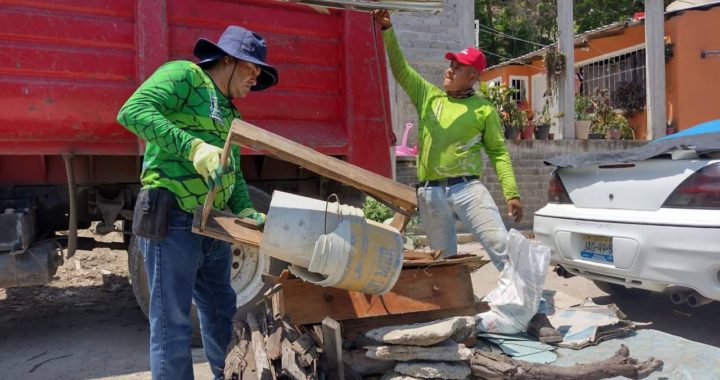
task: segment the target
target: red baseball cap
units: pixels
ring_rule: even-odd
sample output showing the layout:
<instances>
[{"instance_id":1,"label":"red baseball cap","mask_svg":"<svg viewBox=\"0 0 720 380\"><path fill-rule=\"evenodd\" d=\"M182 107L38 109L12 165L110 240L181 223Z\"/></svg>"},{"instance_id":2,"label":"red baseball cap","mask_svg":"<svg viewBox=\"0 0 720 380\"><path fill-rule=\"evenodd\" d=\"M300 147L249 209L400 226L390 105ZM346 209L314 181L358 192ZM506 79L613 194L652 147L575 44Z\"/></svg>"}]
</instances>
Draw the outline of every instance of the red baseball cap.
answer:
<instances>
[{"instance_id":1,"label":"red baseball cap","mask_svg":"<svg viewBox=\"0 0 720 380\"><path fill-rule=\"evenodd\" d=\"M455 61L462 64L472 66L480 73L485 69L486 65L486 58L482 51L476 48L472 47L468 47L457 53L449 52L445 54L445 58L452 61Z\"/></svg>"}]
</instances>

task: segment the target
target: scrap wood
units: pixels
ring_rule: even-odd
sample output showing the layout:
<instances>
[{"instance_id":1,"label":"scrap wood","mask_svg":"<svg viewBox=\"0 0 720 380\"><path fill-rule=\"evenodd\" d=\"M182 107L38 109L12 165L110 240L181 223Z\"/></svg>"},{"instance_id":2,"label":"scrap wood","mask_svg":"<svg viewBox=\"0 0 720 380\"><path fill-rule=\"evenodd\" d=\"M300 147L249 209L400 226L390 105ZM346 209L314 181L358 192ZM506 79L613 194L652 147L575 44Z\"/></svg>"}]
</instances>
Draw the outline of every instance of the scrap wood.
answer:
<instances>
[{"instance_id":1,"label":"scrap wood","mask_svg":"<svg viewBox=\"0 0 720 380\"><path fill-rule=\"evenodd\" d=\"M650 357L647 361L640 361L629 356L629 350L624 344L612 357L598 362L579 364L573 366L563 367L544 364L531 363L484 351L476 350L475 355L470 362L473 376L490 379L531 380L566 380L577 379L590 380L610 378L621 376L633 379L639 379L647 377L653 372L662 370L663 361Z\"/></svg>"},{"instance_id":2,"label":"scrap wood","mask_svg":"<svg viewBox=\"0 0 720 380\"><path fill-rule=\"evenodd\" d=\"M254 356L255 365L257 374L259 380L265 380L273 378L272 372L270 368L270 362L264 346L264 338L259 328L258 322L256 318L252 313L247 313L247 321L251 334L251 340Z\"/></svg>"},{"instance_id":3,"label":"scrap wood","mask_svg":"<svg viewBox=\"0 0 720 380\"><path fill-rule=\"evenodd\" d=\"M287 315L298 325L319 323L327 316L339 321L352 319L444 309L450 310L470 307L476 304L469 269L461 264L435 267L402 270L394 287L388 292L382 295L367 295L362 293L329 287L323 287L295 279L290 279L282 282L284 288L273 296L274 314Z\"/></svg>"}]
</instances>

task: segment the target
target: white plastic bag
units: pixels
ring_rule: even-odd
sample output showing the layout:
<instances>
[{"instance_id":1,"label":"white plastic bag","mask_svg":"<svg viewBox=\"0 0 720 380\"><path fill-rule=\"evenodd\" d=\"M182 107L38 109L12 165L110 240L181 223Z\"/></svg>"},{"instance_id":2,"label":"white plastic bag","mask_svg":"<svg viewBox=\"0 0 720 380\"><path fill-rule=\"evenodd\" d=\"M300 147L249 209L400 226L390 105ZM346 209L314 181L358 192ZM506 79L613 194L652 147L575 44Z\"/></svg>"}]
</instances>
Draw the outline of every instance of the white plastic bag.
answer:
<instances>
[{"instance_id":1,"label":"white plastic bag","mask_svg":"<svg viewBox=\"0 0 720 380\"><path fill-rule=\"evenodd\" d=\"M506 250L509 262L506 263L498 281L498 286L484 297L492 310L476 315L476 327L478 331L494 333L513 334L525 331L528 323L536 313L539 305L550 260L550 250L536 242L532 242L516 230L510 229L506 244Z\"/></svg>"}]
</instances>

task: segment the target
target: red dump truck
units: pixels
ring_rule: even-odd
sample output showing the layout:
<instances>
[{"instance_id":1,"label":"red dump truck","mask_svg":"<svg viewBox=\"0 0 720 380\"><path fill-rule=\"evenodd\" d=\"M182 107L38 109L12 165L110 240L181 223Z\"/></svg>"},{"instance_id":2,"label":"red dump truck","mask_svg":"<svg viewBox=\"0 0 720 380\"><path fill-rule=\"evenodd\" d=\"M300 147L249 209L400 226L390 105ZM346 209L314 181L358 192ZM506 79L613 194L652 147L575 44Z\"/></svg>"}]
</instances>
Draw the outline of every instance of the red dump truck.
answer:
<instances>
[{"instance_id":1,"label":"red dump truck","mask_svg":"<svg viewBox=\"0 0 720 380\"><path fill-rule=\"evenodd\" d=\"M389 152L391 131L383 45L368 13L330 10L327 14L302 5L284 3L273 0L224 0L208 1L174 0L0 0L0 201L0 287L17 287L49 283L63 259L72 256L77 248L89 249L101 243L76 237L78 229L89 228L94 221L96 234L124 231L128 246L131 282L142 308L147 311L146 283L142 259L129 234L143 151L142 142L116 122L117 112L126 99L161 64L169 60L192 60L191 50L200 36L215 40L230 23L243 26L262 34L269 42L269 61L280 70L280 84L270 90L254 93L236 104L245 120L263 128L385 176L391 176ZM257 208L267 208L271 191L276 189L322 198L337 192L349 202L352 191L290 163L243 149L242 167ZM238 293L238 307L255 303L250 301L262 292L261 274L277 271L281 264L240 247L234 247L233 285Z\"/></svg>"}]
</instances>

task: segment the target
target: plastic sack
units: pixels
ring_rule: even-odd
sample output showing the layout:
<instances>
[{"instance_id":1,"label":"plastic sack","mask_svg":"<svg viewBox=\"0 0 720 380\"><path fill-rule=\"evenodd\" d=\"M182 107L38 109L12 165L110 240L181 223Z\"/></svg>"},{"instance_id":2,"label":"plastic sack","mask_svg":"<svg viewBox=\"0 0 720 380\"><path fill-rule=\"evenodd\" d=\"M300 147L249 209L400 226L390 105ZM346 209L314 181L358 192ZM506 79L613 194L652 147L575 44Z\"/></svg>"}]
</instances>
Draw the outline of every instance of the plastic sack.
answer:
<instances>
[{"instance_id":1,"label":"plastic sack","mask_svg":"<svg viewBox=\"0 0 720 380\"><path fill-rule=\"evenodd\" d=\"M476 315L476 330L483 332L510 334L514 334L525 331L529 322L536 313L539 305L551 256L550 249L528 239L516 230L511 229L507 237L506 248L508 259L500 275L497 287L485 296L484 300L488 302L491 310Z\"/></svg>"}]
</instances>

